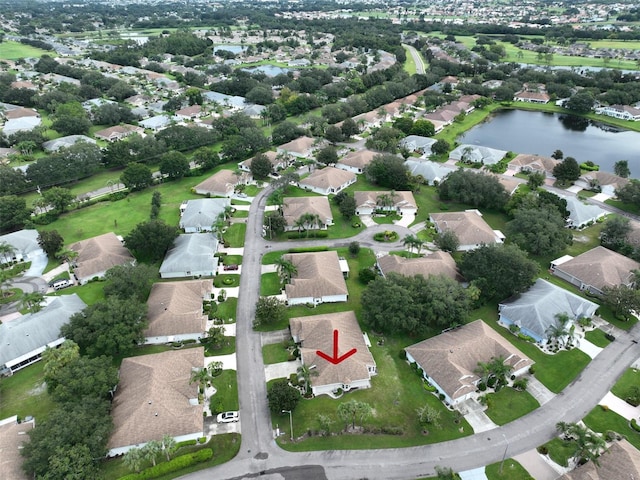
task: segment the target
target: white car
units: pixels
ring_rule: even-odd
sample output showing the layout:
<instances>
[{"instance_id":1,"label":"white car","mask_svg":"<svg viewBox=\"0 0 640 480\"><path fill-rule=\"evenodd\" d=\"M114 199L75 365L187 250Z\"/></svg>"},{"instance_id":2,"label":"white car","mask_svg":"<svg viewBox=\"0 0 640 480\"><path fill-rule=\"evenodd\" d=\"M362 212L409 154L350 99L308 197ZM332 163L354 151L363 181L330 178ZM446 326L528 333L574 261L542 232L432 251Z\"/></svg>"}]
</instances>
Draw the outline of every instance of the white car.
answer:
<instances>
[{"instance_id":1,"label":"white car","mask_svg":"<svg viewBox=\"0 0 640 480\"><path fill-rule=\"evenodd\" d=\"M239 420L239 412L235 411L227 411L229 412L224 412L217 415L217 422L220 423L227 423L238 422Z\"/></svg>"}]
</instances>

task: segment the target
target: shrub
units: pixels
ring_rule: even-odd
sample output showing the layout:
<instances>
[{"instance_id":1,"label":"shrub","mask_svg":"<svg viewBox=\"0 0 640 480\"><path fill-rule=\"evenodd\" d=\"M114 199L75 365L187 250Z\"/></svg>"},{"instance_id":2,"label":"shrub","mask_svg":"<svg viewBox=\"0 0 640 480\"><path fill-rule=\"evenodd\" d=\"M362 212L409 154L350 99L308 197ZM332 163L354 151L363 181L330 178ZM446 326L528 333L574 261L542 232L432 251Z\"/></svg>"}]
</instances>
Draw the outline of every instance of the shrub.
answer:
<instances>
[{"instance_id":1,"label":"shrub","mask_svg":"<svg viewBox=\"0 0 640 480\"><path fill-rule=\"evenodd\" d=\"M329 233L325 230L316 230L318 231L302 232L291 232L287 234L287 239L295 239L316 238L327 238Z\"/></svg>"},{"instance_id":2,"label":"shrub","mask_svg":"<svg viewBox=\"0 0 640 480\"><path fill-rule=\"evenodd\" d=\"M178 471L193 465L209 460L213 455L213 450L206 448L196 452L179 456L167 462L164 462L144 470L139 473L130 474L120 478L120 480L147 480Z\"/></svg>"},{"instance_id":3,"label":"shrub","mask_svg":"<svg viewBox=\"0 0 640 480\"><path fill-rule=\"evenodd\" d=\"M206 442L206 437L199 437L198 439L198 443L203 444Z\"/></svg>"},{"instance_id":4,"label":"shrub","mask_svg":"<svg viewBox=\"0 0 640 480\"><path fill-rule=\"evenodd\" d=\"M606 412L610 410L609 409L608 405L601 405L601 409Z\"/></svg>"},{"instance_id":5,"label":"shrub","mask_svg":"<svg viewBox=\"0 0 640 480\"><path fill-rule=\"evenodd\" d=\"M296 373L292 373L289 378L289 382L290 382L292 386L298 386L299 384L298 377Z\"/></svg>"},{"instance_id":6,"label":"shrub","mask_svg":"<svg viewBox=\"0 0 640 480\"><path fill-rule=\"evenodd\" d=\"M480 391L486 391L487 386L486 385L484 382L479 382L477 386Z\"/></svg>"},{"instance_id":7,"label":"shrub","mask_svg":"<svg viewBox=\"0 0 640 480\"><path fill-rule=\"evenodd\" d=\"M615 341L615 336L614 336L609 333L605 333L605 338L611 342Z\"/></svg>"},{"instance_id":8,"label":"shrub","mask_svg":"<svg viewBox=\"0 0 640 480\"><path fill-rule=\"evenodd\" d=\"M636 432L640 432L640 427L637 423L637 422L635 418L633 418L630 423L632 429L636 431Z\"/></svg>"},{"instance_id":9,"label":"shrub","mask_svg":"<svg viewBox=\"0 0 640 480\"><path fill-rule=\"evenodd\" d=\"M426 382L424 382L423 385L424 389L429 392L433 392L432 393L436 391L436 387Z\"/></svg>"},{"instance_id":10,"label":"shrub","mask_svg":"<svg viewBox=\"0 0 640 480\"><path fill-rule=\"evenodd\" d=\"M592 171L599 171L599 165L595 164L591 161L587 161L580 164L580 168L583 170Z\"/></svg>"},{"instance_id":11,"label":"shrub","mask_svg":"<svg viewBox=\"0 0 640 480\"><path fill-rule=\"evenodd\" d=\"M176 449L178 449L187 446L192 446L197 444L196 440L184 440L186 441L177 442L176 445Z\"/></svg>"},{"instance_id":12,"label":"shrub","mask_svg":"<svg viewBox=\"0 0 640 480\"><path fill-rule=\"evenodd\" d=\"M537 451L542 455L547 455L548 453L548 449L546 445L542 445L538 447L537 446Z\"/></svg>"},{"instance_id":13,"label":"shrub","mask_svg":"<svg viewBox=\"0 0 640 480\"><path fill-rule=\"evenodd\" d=\"M210 311L212 312L216 312L218 307L217 308L217 303L213 302L211 302L209 303Z\"/></svg>"},{"instance_id":14,"label":"shrub","mask_svg":"<svg viewBox=\"0 0 640 480\"><path fill-rule=\"evenodd\" d=\"M319 246L315 247L300 247L292 248L288 249L288 253L299 253L314 252L327 251L329 247L323 246Z\"/></svg>"},{"instance_id":15,"label":"shrub","mask_svg":"<svg viewBox=\"0 0 640 480\"><path fill-rule=\"evenodd\" d=\"M626 402L634 407L636 407L639 405L640 405L639 399L635 397L629 397L625 398L625 400Z\"/></svg>"}]
</instances>

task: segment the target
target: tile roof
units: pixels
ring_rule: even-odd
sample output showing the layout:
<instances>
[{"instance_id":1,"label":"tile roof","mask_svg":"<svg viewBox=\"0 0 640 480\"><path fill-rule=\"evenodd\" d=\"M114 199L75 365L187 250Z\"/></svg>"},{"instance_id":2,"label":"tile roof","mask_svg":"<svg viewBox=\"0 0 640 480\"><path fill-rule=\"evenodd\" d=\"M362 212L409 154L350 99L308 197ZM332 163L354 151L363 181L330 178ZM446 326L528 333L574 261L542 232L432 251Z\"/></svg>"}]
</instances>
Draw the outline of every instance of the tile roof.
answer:
<instances>
[{"instance_id":1,"label":"tile roof","mask_svg":"<svg viewBox=\"0 0 640 480\"><path fill-rule=\"evenodd\" d=\"M199 184L194 187L197 192L202 192L209 193L213 195L226 195L233 192L235 186L240 182L240 177L233 172L235 171L223 169L214 174Z\"/></svg>"},{"instance_id":2,"label":"tile roof","mask_svg":"<svg viewBox=\"0 0 640 480\"><path fill-rule=\"evenodd\" d=\"M368 366L376 366L375 361L364 341L363 335L353 311L333 313L293 318L290 321L292 335L301 341L301 352L303 364L310 366L316 365L317 376L311 376L311 384L316 387L324 385L343 384L349 384L355 381L370 378ZM317 354L318 349L330 355L333 353L333 330L339 330L339 344L338 355L342 355L353 348L356 348L357 352L335 366Z\"/></svg>"},{"instance_id":3,"label":"tile roof","mask_svg":"<svg viewBox=\"0 0 640 480\"><path fill-rule=\"evenodd\" d=\"M508 365L512 366L514 370L519 370L535 363L480 319L458 328L441 334L410 346L405 349L416 361L428 376L432 378L447 394L453 400L474 391L479 377L475 372L478 362L488 362L493 358L503 357Z\"/></svg>"},{"instance_id":4,"label":"tile roof","mask_svg":"<svg viewBox=\"0 0 640 480\"><path fill-rule=\"evenodd\" d=\"M278 149L301 154L305 154L308 153L315 143L315 139L311 137L306 136L302 136L287 143L278 146Z\"/></svg>"},{"instance_id":5,"label":"tile roof","mask_svg":"<svg viewBox=\"0 0 640 480\"><path fill-rule=\"evenodd\" d=\"M553 159L553 158L529 154L518 154L514 159L509 162L509 166L515 167L526 168L540 172L546 172L551 175L554 168L560 161Z\"/></svg>"},{"instance_id":6,"label":"tile roof","mask_svg":"<svg viewBox=\"0 0 640 480\"><path fill-rule=\"evenodd\" d=\"M291 261L296 267L297 271L289 284L285 285L286 298L303 298L307 297L320 298L324 296L339 295L344 295L348 294L346 283L340 267L337 251L326 251L324 252L300 253L286 254L281 258Z\"/></svg>"},{"instance_id":7,"label":"tile roof","mask_svg":"<svg viewBox=\"0 0 640 480\"><path fill-rule=\"evenodd\" d=\"M190 383L192 371L204 367L204 348L198 347L147 355L125 358L120 366L120 379L112 405L113 431L108 443L109 449L144 443L153 440L160 440L166 434L174 437L204 431L203 406L190 402L197 398L197 383Z\"/></svg>"},{"instance_id":8,"label":"tile roof","mask_svg":"<svg viewBox=\"0 0 640 480\"><path fill-rule=\"evenodd\" d=\"M129 264L136 260L113 232L110 232L105 234L80 241L71 245L70 249L78 252L78 256L75 262L76 266L74 270L75 275L79 279L91 278L97 274L104 272L114 266Z\"/></svg>"},{"instance_id":9,"label":"tile roof","mask_svg":"<svg viewBox=\"0 0 640 480\"><path fill-rule=\"evenodd\" d=\"M368 165L379 152L374 151L366 149L358 150L357 151L351 152L339 160L337 163L349 166L355 168L359 168L361 169Z\"/></svg>"},{"instance_id":10,"label":"tile roof","mask_svg":"<svg viewBox=\"0 0 640 480\"><path fill-rule=\"evenodd\" d=\"M203 312L203 302L205 298L209 299L213 288L213 280L194 280L190 281L170 282L159 282L154 284L147 301L149 326L144 332L144 337L166 336L204 332L207 319Z\"/></svg>"},{"instance_id":11,"label":"tile roof","mask_svg":"<svg viewBox=\"0 0 640 480\"><path fill-rule=\"evenodd\" d=\"M232 206L228 198L206 198L204 199L195 199L187 201L186 208L182 214L179 224L181 228L206 228L210 229L220 214L225 212L225 208Z\"/></svg>"}]
</instances>

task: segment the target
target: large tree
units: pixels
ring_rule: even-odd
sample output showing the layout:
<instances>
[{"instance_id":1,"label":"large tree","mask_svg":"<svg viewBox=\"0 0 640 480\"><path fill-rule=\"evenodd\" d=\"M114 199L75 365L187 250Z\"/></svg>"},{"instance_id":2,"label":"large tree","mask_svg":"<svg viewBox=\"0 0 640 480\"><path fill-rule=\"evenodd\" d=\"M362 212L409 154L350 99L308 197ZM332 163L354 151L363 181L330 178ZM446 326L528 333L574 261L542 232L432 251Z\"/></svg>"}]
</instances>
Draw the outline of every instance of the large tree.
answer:
<instances>
[{"instance_id":1,"label":"large tree","mask_svg":"<svg viewBox=\"0 0 640 480\"><path fill-rule=\"evenodd\" d=\"M57 230L53 230L49 231L42 230L38 231L38 235L37 240L39 245L49 258L53 259L58 251L61 249L64 244L64 240Z\"/></svg>"},{"instance_id":2,"label":"large tree","mask_svg":"<svg viewBox=\"0 0 640 480\"><path fill-rule=\"evenodd\" d=\"M623 202L633 204L640 207L640 180L634 179L630 179L629 183L620 188L616 189L615 193L619 200Z\"/></svg>"},{"instance_id":3,"label":"large tree","mask_svg":"<svg viewBox=\"0 0 640 480\"><path fill-rule=\"evenodd\" d=\"M27 184L24 172L20 169L15 169L7 165L0 165L0 195L10 195L23 193L27 188Z\"/></svg>"},{"instance_id":4,"label":"large tree","mask_svg":"<svg viewBox=\"0 0 640 480\"><path fill-rule=\"evenodd\" d=\"M153 263L162 259L167 251L172 245L175 239L179 234L178 228L167 224L161 220L150 220L136 226L129 234L124 237L124 242L128 249L132 251L136 258L142 261Z\"/></svg>"},{"instance_id":5,"label":"large tree","mask_svg":"<svg viewBox=\"0 0 640 480\"><path fill-rule=\"evenodd\" d=\"M561 181L572 182L578 179L580 176L581 171L578 162L572 157L566 157L562 162L556 165L553 169L553 174L557 180Z\"/></svg>"},{"instance_id":6,"label":"large tree","mask_svg":"<svg viewBox=\"0 0 640 480\"><path fill-rule=\"evenodd\" d=\"M170 151L163 155L160 160L160 172L168 178L171 179L178 179L187 175L190 170L189 162L186 156L180 152L176 151Z\"/></svg>"},{"instance_id":7,"label":"large tree","mask_svg":"<svg viewBox=\"0 0 640 480\"><path fill-rule=\"evenodd\" d=\"M565 226L565 220L557 210L547 206L540 209L530 209L526 208L518 209L513 213L513 220L507 223L507 236L514 243L524 250L534 255L549 254L556 254L572 244L573 238L572 233Z\"/></svg>"},{"instance_id":8,"label":"large tree","mask_svg":"<svg viewBox=\"0 0 640 480\"><path fill-rule=\"evenodd\" d=\"M44 201L51 206L56 210L61 213L63 213L69 205L74 201L75 197L71 191L66 188L56 187L52 187L44 192L42 196Z\"/></svg>"},{"instance_id":9,"label":"large tree","mask_svg":"<svg viewBox=\"0 0 640 480\"><path fill-rule=\"evenodd\" d=\"M21 229L30 218L31 210L27 207L25 198L9 195L7 196L0 196L0 233L5 233L20 229Z\"/></svg>"},{"instance_id":10,"label":"large tree","mask_svg":"<svg viewBox=\"0 0 640 480\"><path fill-rule=\"evenodd\" d=\"M438 193L441 199L447 201L454 201L467 204L476 207L482 207L496 209L502 209L510 197L507 192L496 176L477 173L467 169L460 168L446 176L444 180L438 185Z\"/></svg>"},{"instance_id":11,"label":"large tree","mask_svg":"<svg viewBox=\"0 0 640 480\"><path fill-rule=\"evenodd\" d=\"M254 157L251 161L250 170L253 177L257 179L263 179L267 178L269 174L273 173L273 165L269 159L265 154L260 153Z\"/></svg>"},{"instance_id":12,"label":"large tree","mask_svg":"<svg viewBox=\"0 0 640 480\"><path fill-rule=\"evenodd\" d=\"M152 171L145 165L138 163L129 163L121 175L120 181L131 191L143 190L153 183Z\"/></svg>"},{"instance_id":13,"label":"large tree","mask_svg":"<svg viewBox=\"0 0 640 480\"><path fill-rule=\"evenodd\" d=\"M80 348L81 353L95 357L102 355L112 356L125 355L131 352L135 346L144 340L142 333L147 324L146 318L147 308L146 304L133 299L122 299L113 297L93 304L70 317L69 323L62 326L61 332L64 337L77 343Z\"/></svg>"},{"instance_id":14,"label":"large tree","mask_svg":"<svg viewBox=\"0 0 640 480\"><path fill-rule=\"evenodd\" d=\"M626 160L619 160L621 161L616 161L614 165L614 173L619 176L624 178L628 178L629 177L631 173L628 165L628 161Z\"/></svg>"},{"instance_id":15,"label":"large tree","mask_svg":"<svg viewBox=\"0 0 640 480\"><path fill-rule=\"evenodd\" d=\"M118 369L114 366L111 357L102 356L91 358L84 356L80 356L57 369L55 374L47 376L54 384L47 384L47 388L54 401L61 403L76 403L92 397L110 400L110 394L118 383Z\"/></svg>"},{"instance_id":16,"label":"large tree","mask_svg":"<svg viewBox=\"0 0 640 480\"><path fill-rule=\"evenodd\" d=\"M256 304L256 311L255 315L254 326L257 326L273 324L286 320L287 316L287 312L286 305L280 300L274 297L260 297Z\"/></svg>"},{"instance_id":17,"label":"large tree","mask_svg":"<svg viewBox=\"0 0 640 480\"><path fill-rule=\"evenodd\" d=\"M275 127L272 132L272 141L274 145L278 145L286 143L291 141L303 135L305 131L292 122L288 121L283 121Z\"/></svg>"},{"instance_id":18,"label":"large tree","mask_svg":"<svg viewBox=\"0 0 640 480\"><path fill-rule=\"evenodd\" d=\"M327 165L331 164L335 164L338 160L338 156L336 148L330 145L321 149L316 155L316 160L321 163Z\"/></svg>"},{"instance_id":19,"label":"large tree","mask_svg":"<svg viewBox=\"0 0 640 480\"><path fill-rule=\"evenodd\" d=\"M107 297L115 296L123 299L128 298L133 298L141 302L146 302L152 285L158 276L158 272L157 268L144 264L140 263L135 265L128 264L115 266L106 271L105 278L106 282L103 289L104 293Z\"/></svg>"},{"instance_id":20,"label":"large tree","mask_svg":"<svg viewBox=\"0 0 640 480\"><path fill-rule=\"evenodd\" d=\"M539 270L537 263L528 258L527 254L515 245L491 244L493 245L483 245L476 249L465 253L460 264L460 268L462 275L480 289L483 298L501 300L526 290L532 285Z\"/></svg>"},{"instance_id":21,"label":"large tree","mask_svg":"<svg viewBox=\"0 0 640 480\"><path fill-rule=\"evenodd\" d=\"M626 320L629 320L632 316L634 311L640 311L640 291L624 285L617 285L609 287L609 286L603 288L602 301L612 309L616 317Z\"/></svg>"},{"instance_id":22,"label":"large tree","mask_svg":"<svg viewBox=\"0 0 640 480\"><path fill-rule=\"evenodd\" d=\"M271 385L267 393L268 405L272 413L278 414L285 410L288 411L293 411L297 405L301 398L300 392L294 387L290 386L287 379L280 379L274 381Z\"/></svg>"},{"instance_id":23,"label":"large tree","mask_svg":"<svg viewBox=\"0 0 640 480\"><path fill-rule=\"evenodd\" d=\"M368 180L377 185L396 190L405 190L409 189L409 172L407 168L404 164L404 159L391 154L382 154L375 156L372 160L364 169L364 174Z\"/></svg>"},{"instance_id":24,"label":"large tree","mask_svg":"<svg viewBox=\"0 0 640 480\"><path fill-rule=\"evenodd\" d=\"M619 251L627 246L627 236L632 230L629 219L625 217L617 215L610 215L605 222L600 235L601 245L612 250Z\"/></svg>"}]
</instances>

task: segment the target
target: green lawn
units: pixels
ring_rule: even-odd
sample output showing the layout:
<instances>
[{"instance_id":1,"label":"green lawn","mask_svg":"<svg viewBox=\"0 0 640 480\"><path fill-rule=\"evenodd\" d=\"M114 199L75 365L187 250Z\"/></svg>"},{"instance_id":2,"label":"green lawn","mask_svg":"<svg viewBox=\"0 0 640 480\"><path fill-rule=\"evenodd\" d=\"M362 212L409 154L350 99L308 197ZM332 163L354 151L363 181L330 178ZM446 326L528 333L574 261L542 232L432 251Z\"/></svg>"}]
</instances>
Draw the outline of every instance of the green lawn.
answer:
<instances>
[{"instance_id":1,"label":"green lawn","mask_svg":"<svg viewBox=\"0 0 640 480\"><path fill-rule=\"evenodd\" d=\"M220 274L215 276L214 281L214 286L217 288L231 288L238 287L240 283L240 275L232 274Z\"/></svg>"},{"instance_id":2,"label":"green lawn","mask_svg":"<svg viewBox=\"0 0 640 480\"><path fill-rule=\"evenodd\" d=\"M222 261L223 265L241 265L242 263L242 255L228 255L224 254L219 256Z\"/></svg>"},{"instance_id":3,"label":"green lawn","mask_svg":"<svg viewBox=\"0 0 640 480\"><path fill-rule=\"evenodd\" d=\"M54 55L56 52L50 52L21 43L9 40L4 40L0 45L0 59L5 60L16 60L22 58L34 57L38 58L45 54Z\"/></svg>"},{"instance_id":4,"label":"green lawn","mask_svg":"<svg viewBox=\"0 0 640 480\"><path fill-rule=\"evenodd\" d=\"M562 351L552 355L543 354L538 347L515 336L506 329L497 324L498 314L496 305L489 305L473 311L469 317L470 321L480 318L490 325L500 334L535 362L535 377L554 393L558 393L571 383L590 361L590 357L576 348L569 351Z\"/></svg>"},{"instance_id":5,"label":"green lawn","mask_svg":"<svg viewBox=\"0 0 640 480\"><path fill-rule=\"evenodd\" d=\"M568 461L573 455L575 451L575 446L569 442L564 441L559 438L555 438L544 445L548 448L549 455L552 460L556 463L562 466L568 466Z\"/></svg>"},{"instance_id":6,"label":"green lawn","mask_svg":"<svg viewBox=\"0 0 640 480\"><path fill-rule=\"evenodd\" d=\"M512 459L505 459L503 466L500 462L489 465L485 467L485 473L488 479L489 480L534 480L524 467L516 461ZM501 465L502 467L502 473L500 473L501 469Z\"/></svg>"},{"instance_id":7,"label":"green lawn","mask_svg":"<svg viewBox=\"0 0 640 480\"><path fill-rule=\"evenodd\" d=\"M375 215L377 216L372 217L373 221L378 224L393 224L395 220L399 220L402 218L400 215L393 213L394 214L383 215L385 216L381 216Z\"/></svg>"},{"instance_id":8,"label":"green lawn","mask_svg":"<svg viewBox=\"0 0 640 480\"><path fill-rule=\"evenodd\" d=\"M223 236L224 240L228 243L230 248L240 248L244 246L245 237L246 229L246 224L242 223L238 223L230 225L226 231Z\"/></svg>"},{"instance_id":9,"label":"green lawn","mask_svg":"<svg viewBox=\"0 0 640 480\"><path fill-rule=\"evenodd\" d=\"M104 290L103 292L104 282L102 281L94 281L81 286L75 286L66 288L52 293L51 296L56 296L69 295L75 293L88 305L91 305L97 302L105 299Z\"/></svg>"},{"instance_id":10,"label":"green lawn","mask_svg":"<svg viewBox=\"0 0 640 480\"><path fill-rule=\"evenodd\" d=\"M586 426L596 432L605 433L610 430L614 431L626 437L627 440L637 448L640 449L640 432L637 432L630 427L629 422L625 418L610 410L606 411L598 404L583 420Z\"/></svg>"},{"instance_id":11,"label":"green lawn","mask_svg":"<svg viewBox=\"0 0 640 480\"><path fill-rule=\"evenodd\" d=\"M205 356L209 357L227 355L236 352L235 343L235 336L224 336L225 342L221 348L217 349L209 348L205 348Z\"/></svg>"},{"instance_id":12,"label":"green lawn","mask_svg":"<svg viewBox=\"0 0 640 480\"><path fill-rule=\"evenodd\" d=\"M282 286L280 280L279 274L276 272L272 272L261 275L261 280L260 295L265 296L277 295L281 293Z\"/></svg>"},{"instance_id":13,"label":"green lawn","mask_svg":"<svg viewBox=\"0 0 640 480\"><path fill-rule=\"evenodd\" d=\"M239 406L237 388L237 378L235 370L224 370L221 374L213 379L212 384L216 389L216 393L212 396L210 402L212 407L212 412L220 412L232 410L238 410Z\"/></svg>"},{"instance_id":14,"label":"green lawn","mask_svg":"<svg viewBox=\"0 0 640 480\"><path fill-rule=\"evenodd\" d=\"M247 210L236 210L233 214L233 218L248 218L249 214L249 211Z\"/></svg>"},{"instance_id":15,"label":"green lawn","mask_svg":"<svg viewBox=\"0 0 640 480\"><path fill-rule=\"evenodd\" d=\"M319 413L329 416L332 421L330 431L338 435L328 436L314 436L296 441L293 445L289 440L289 424L287 415L272 415L272 422L275 429L276 423L286 433L277 439L279 444L287 450L297 451L384 448L402 447L440 442L457 438L471 434L472 430L464 419L459 419L440 402L438 398L424 389L423 383L415 372L399 355L400 350L415 340L407 338L400 339L387 339L384 346L378 346L374 341L371 350L378 368L378 375L372 378L372 389L350 392L335 401L324 394L311 400L302 400L293 412L294 433L296 438L309 430L316 431L320 428L317 417ZM363 434L351 435L343 432L345 424L336 416L339 403L356 400L370 404L375 412L371 418L365 421L365 426L375 430L390 427L400 427L403 431L403 435L377 434ZM429 404L440 412L439 427L429 427L427 435L417 421L416 409L425 404Z\"/></svg>"},{"instance_id":16,"label":"green lawn","mask_svg":"<svg viewBox=\"0 0 640 480\"><path fill-rule=\"evenodd\" d=\"M225 319L232 319L231 324L235 322L237 307L237 297L228 297L224 302L218 303L216 314L217 317Z\"/></svg>"},{"instance_id":17,"label":"green lawn","mask_svg":"<svg viewBox=\"0 0 640 480\"><path fill-rule=\"evenodd\" d=\"M498 425L503 425L523 416L539 407L539 403L532 395L525 391L521 392L509 387L501 389L498 393L491 393L487 394L487 403L488 407L485 412L490 419Z\"/></svg>"},{"instance_id":18,"label":"green lawn","mask_svg":"<svg viewBox=\"0 0 640 480\"><path fill-rule=\"evenodd\" d=\"M632 213L637 215L640 214L640 207L634 204L629 203L625 203L619 200L613 199L609 199L604 202L607 204L620 209L627 212Z\"/></svg>"},{"instance_id":19,"label":"green lawn","mask_svg":"<svg viewBox=\"0 0 640 480\"><path fill-rule=\"evenodd\" d=\"M586 332L585 337L588 341L599 347L604 348L611 342L605 338L605 333L597 327L596 329Z\"/></svg>"},{"instance_id":20,"label":"green lawn","mask_svg":"<svg viewBox=\"0 0 640 480\"><path fill-rule=\"evenodd\" d=\"M410 75L412 75L416 73L416 66L415 62L411 53L407 47L403 47L405 48L406 59L404 63L404 70Z\"/></svg>"},{"instance_id":21,"label":"green lawn","mask_svg":"<svg viewBox=\"0 0 640 480\"><path fill-rule=\"evenodd\" d=\"M288 361L289 355L288 350L284 347L282 343L272 344L266 345L262 347L262 352L265 365L274 364Z\"/></svg>"},{"instance_id":22,"label":"green lawn","mask_svg":"<svg viewBox=\"0 0 640 480\"><path fill-rule=\"evenodd\" d=\"M14 415L18 415L22 418L29 415L34 417L38 423L45 419L54 405L48 394L45 386L43 373L44 363L40 361L19 371L10 377L0 379L0 420Z\"/></svg>"},{"instance_id":23,"label":"green lawn","mask_svg":"<svg viewBox=\"0 0 640 480\"><path fill-rule=\"evenodd\" d=\"M611 390L612 393L621 399L625 399L628 395L631 388L635 386L640 388L640 371L636 369L630 368L621 376Z\"/></svg>"}]
</instances>

